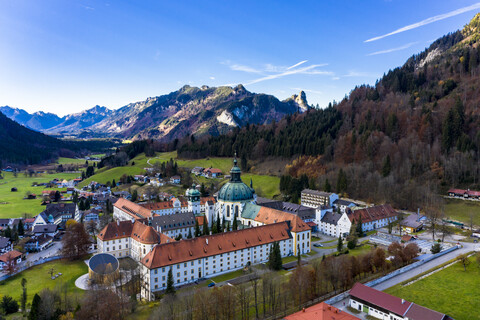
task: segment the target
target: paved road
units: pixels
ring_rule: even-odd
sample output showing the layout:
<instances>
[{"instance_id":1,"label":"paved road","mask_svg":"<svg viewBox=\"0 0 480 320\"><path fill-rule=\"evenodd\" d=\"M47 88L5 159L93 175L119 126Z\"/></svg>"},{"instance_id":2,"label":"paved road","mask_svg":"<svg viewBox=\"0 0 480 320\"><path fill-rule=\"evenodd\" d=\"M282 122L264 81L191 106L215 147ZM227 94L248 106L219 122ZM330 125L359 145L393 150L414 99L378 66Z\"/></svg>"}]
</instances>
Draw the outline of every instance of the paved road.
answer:
<instances>
[{"instance_id":1,"label":"paved road","mask_svg":"<svg viewBox=\"0 0 480 320\"><path fill-rule=\"evenodd\" d=\"M459 249L453 251L435 259L409 271L402 274L396 276L388 280L373 286L373 288L383 291L384 290L400 283L418 275L435 267L439 265L455 258L460 255L471 251L480 249L479 244L468 243L462 242L463 247ZM343 300L333 305L336 307L344 311L349 312L346 308L348 305L348 298ZM359 315L353 314L357 317Z\"/></svg>"}]
</instances>

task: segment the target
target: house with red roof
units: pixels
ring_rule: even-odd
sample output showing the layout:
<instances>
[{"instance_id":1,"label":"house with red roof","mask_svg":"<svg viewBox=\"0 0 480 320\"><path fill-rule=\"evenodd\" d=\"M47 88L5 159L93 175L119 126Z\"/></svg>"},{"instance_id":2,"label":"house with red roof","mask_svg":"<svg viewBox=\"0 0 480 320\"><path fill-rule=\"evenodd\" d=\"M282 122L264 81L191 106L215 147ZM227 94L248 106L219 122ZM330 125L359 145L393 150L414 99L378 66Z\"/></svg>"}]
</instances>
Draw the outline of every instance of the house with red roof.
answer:
<instances>
[{"instance_id":1,"label":"house with red roof","mask_svg":"<svg viewBox=\"0 0 480 320\"><path fill-rule=\"evenodd\" d=\"M447 315L441 313L424 307L397 297L393 296L360 283L356 283L350 291L349 293L350 297L349 305L353 308L378 319L387 320L454 320Z\"/></svg>"},{"instance_id":2,"label":"house with red roof","mask_svg":"<svg viewBox=\"0 0 480 320\"><path fill-rule=\"evenodd\" d=\"M354 224L362 223L362 228L363 232L365 232L377 229L384 227L388 225L392 222L398 220L398 213L388 204L374 206L347 212L348 217L353 225Z\"/></svg>"},{"instance_id":3,"label":"house with red roof","mask_svg":"<svg viewBox=\"0 0 480 320\"><path fill-rule=\"evenodd\" d=\"M303 308L302 310L281 319L285 320L346 320L359 320L362 318L359 318L330 305L324 302L320 303L307 308Z\"/></svg>"}]
</instances>

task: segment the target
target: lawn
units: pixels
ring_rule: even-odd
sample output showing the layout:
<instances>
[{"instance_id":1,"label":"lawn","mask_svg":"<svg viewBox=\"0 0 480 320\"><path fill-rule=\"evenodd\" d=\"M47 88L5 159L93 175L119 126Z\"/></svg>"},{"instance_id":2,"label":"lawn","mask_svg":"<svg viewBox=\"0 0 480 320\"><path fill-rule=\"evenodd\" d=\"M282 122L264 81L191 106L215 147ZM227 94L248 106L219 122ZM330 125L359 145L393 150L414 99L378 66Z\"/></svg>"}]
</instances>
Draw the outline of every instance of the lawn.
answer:
<instances>
[{"instance_id":1,"label":"lawn","mask_svg":"<svg viewBox=\"0 0 480 320\"><path fill-rule=\"evenodd\" d=\"M9 295L13 297L14 299L19 300L22 293L21 280L24 277L27 281L27 288L28 302L30 303L35 293L37 293L44 288L52 288L63 283L67 283L68 292L73 293L80 293L84 291L75 287L75 280L82 275L88 272L88 268L84 261L80 261L70 262L62 260L58 260L33 267L18 274L13 277L1 282L0 283L0 296ZM63 274L53 281L48 272L52 267L55 269L55 273L61 273Z\"/></svg>"},{"instance_id":2,"label":"lawn","mask_svg":"<svg viewBox=\"0 0 480 320\"><path fill-rule=\"evenodd\" d=\"M297 261L298 259L298 257L296 256L292 256L294 255L282 258L282 264L291 263L289 262Z\"/></svg>"},{"instance_id":3,"label":"lawn","mask_svg":"<svg viewBox=\"0 0 480 320\"><path fill-rule=\"evenodd\" d=\"M94 181L105 184L109 181L111 182L114 179L119 182L120 177L125 174L135 176L133 175L143 174L146 170L135 165L136 166L131 166L117 167L109 169L103 170L99 170L99 172L81 182L78 187L82 187L88 185L92 181Z\"/></svg>"},{"instance_id":4,"label":"lawn","mask_svg":"<svg viewBox=\"0 0 480 320\"><path fill-rule=\"evenodd\" d=\"M68 180L76 178L80 175L79 174L73 173L38 174L36 177L27 177L22 173L18 173L16 179L11 172L1 172L5 179L0 179L0 218L14 218L23 216L24 212L34 216L43 211L45 207L41 206L41 193L44 187L33 187L31 183L35 182L39 183L48 182L55 178ZM40 196L33 200L23 200L24 196L28 192L34 193ZM18 192L11 192L11 188L17 187ZM61 191L65 189L49 188L49 190L56 190Z\"/></svg>"},{"instance_id":5,"label":"lawn","mask_svg":"<svg viewBox=\"0 0 480 320\"><path fill-rule=\"evenodd\" d=\"M457 320L476 319L480 319L480 314L478 311L478 306L480 299L480 292L478 289L480 286L480 269L472 256L470 264L465 272L461 264L457 263L445 269L405 287L397 285L384 291L388 293L437 311L447 314Z\"/></svg>"},{"instance_id":6,"label":"lawn","mask_svg":"<svg viewBox=\"0 0 480 320\"><path fill-rule=\"evenodd\" d=\"M469 224L470 222L470 213L474 214L473 215L473 223L476 225L480 225L480 202L466 200L450 199L446 199L445 211L445 215L450 219L457 220Z\"/></svg>"},{"instance_id":7,"label":"lawn","mask_svg":"<svg viewBox=\"0 0 480 320\"><path fill-rule=\"evenodd\" d=\"M364 244L361 246L359 246L351 250L349 250L349 255L356 256L363 254L371 250L372 247L370 245Z\"/></svg>"}]
</instances>

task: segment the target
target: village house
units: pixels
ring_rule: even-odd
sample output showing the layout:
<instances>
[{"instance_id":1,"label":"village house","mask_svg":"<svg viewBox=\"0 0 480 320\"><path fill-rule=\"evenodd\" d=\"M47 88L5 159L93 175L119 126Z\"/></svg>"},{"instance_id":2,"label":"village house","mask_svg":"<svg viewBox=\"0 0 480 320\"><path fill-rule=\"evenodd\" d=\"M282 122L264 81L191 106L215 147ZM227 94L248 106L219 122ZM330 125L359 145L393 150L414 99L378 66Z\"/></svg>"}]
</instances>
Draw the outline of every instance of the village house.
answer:
<instances>
[{"instance_id":1,"label":"village house","mask_svg":"<svg viewBox=\"0 0 480 320\"><path fill-rule=\"evenodd\" d=\"M203 172L204 168L202 167L194 167L191 171L191 173L196 175L198 176L203 174Z\"/></svg>"},{"instance_id":2,"label":"village house","mask_svg":"<svg viewBox=\"0 0 480 320\"><path fill-rule=\"evenodd\" d=\"M37 216L35 222L33 223L33 227L44 224L53 223L60 227L64 229L66 221L72 219L79 222L81 218L81 214L76 203L54 203L52 204L48 204L45 210Z\"/></svg>"},{"instance_id":3,"label":"village house","mask_svg":"<svg viewBox=\"0 0 480 320\"><path fill-rule=\"evenodd\" d=\"M180 184L181 182L181 177L177 175L173 176L170 179L170 183L175 184Z\"/></svg>"},{"instance_id":4,"label":"village house","mask_svg":"<svg viewBox=\"0 0 480 320\"><path fill-rule=\"evenodd\" d=\"M358 224L361 220L362 226L362 231L366 232L384 227L398 219L398 214L389 204L380 205L351 211L347 214L352 224Z\"/></svg>"},{"instance_id":5,"label":"village house","mask_svg":"<svg viewBox=\"0 0 480 320\"><path fill-rule=\"evenodd\" d=\"M402 231L408 234L415 233L420 231L423 229L425 217L421 215L417 214L411 214L406 217L400 222L400 226L402 229Z\"/></svg>"},{"instance_id":6,"label":"village house","mask_svg":"<svg viewBox=\"0 0 480 320\"><path fill-rule=\"evenodd\" d=\"M333 207L337 209L340 213L346 213L348 209L353 210L353 208L357 206L355 203L347 200L340 199L336 199L333 203Z\"/></svg>"},{"instance_id":7,"label":"village house","mask_svg":"<svg viewBox=\"0 0 480 320\"><path fill-rule=\"evenodd\" d=\"M0 254L3 254L8 252L12 250L13 250L13 246L12 242L8 238L1 236L0 237Z\"/></svg>"},{"instance_id":8,"label":"village house","mask_svg":"<svg viewBox=\"0 0 480 320\"><path fill-rule=\"evenodd\" d=\"M447 194L451 197L480 200L480 191L476 191L468 189L449 189L447 192Z\"/></svg>"},{"instance_id":9,"label":"village house","mask_svg":"<svg viewBox=\"0 0 480 320\"><path fill-rule=\"evenodd\" d=\"M25 250L29 252L37 252L42 251L52 244L53 240L53 237L46 234L43 234L39 236L35 236L29 239L25 244Z\"/></svg>"},{"instance_id":10,"label":"village house","mask_svg":"<svg viewBox=\"0 0 480 320\"><path fill-rule=\"evenodd\" d=\"M372 317L383 320L454 320L447 315L441 313L421 306L416 304L369 287L357 282L349 292L350 298L349 303L350 307L363 312Z\"/></svg>"},{"instance_id":11,"label":"village house","mask_svg":"<svg viewBox=\"0 0 480 320\"><path fill-rule=\"evenodd\" d=\"M222 175L222 171L220 169L214 168L208 168L203 170L203 176L207 177L208 178L217 178L221 176Z\"/></svg>"},{"instance_id":12,"label":"village house","mask_svg":"<svg viewBox=\"0 0 480 320\"><path fill-rule=\"evenodd\" d=\"M55 224L47 224L43 225L37 225L33 227L32 232L35 236L46 235L53 237L58 233L58 226Z\"/></svg>"},{"instance_id":13,"label":"village house","mask_svg":"<svg viewBox=\"0 0 480 320\"><path fill-rule=\"evenodd\" d=\"M4 269L9 263L13 263L15 265L19 264L22 260L22 258L23 254L20 252L16 250L12 250L8 252L1 255L0 256L0 269Z\"/></svg>"}]
</instances>

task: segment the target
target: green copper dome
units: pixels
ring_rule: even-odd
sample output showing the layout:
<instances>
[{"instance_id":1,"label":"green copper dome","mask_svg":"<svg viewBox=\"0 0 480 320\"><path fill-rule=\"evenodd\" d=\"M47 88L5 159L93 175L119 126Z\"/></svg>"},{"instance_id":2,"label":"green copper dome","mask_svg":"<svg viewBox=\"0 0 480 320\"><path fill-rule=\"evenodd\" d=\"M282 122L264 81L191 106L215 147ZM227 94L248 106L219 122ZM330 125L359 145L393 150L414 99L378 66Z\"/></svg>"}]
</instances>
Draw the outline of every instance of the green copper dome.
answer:
<instances>
[{"instance_id":1,"label":"green copper dome","mask_svg":"<svg viewBox=\"0 0 480 320\"><path fill-rule=\"evenodd\" d=\"M241 170L237 165L237 161L235 157L234 161L234 165L230 171L231 175L230 181L225 184L220 190L218 194L218 199L225 201L233 201L252 200L255 192L253 188L247 186L241 179Z\"/></svg>"},{"instance_id":2,"label":"green copper dome","mask_svg":"<svg viewBox=\"0 0 480 320\"><path fill-rule=\"evenodd\" d=\"M187 197L200 197L200 191L197 190L195 184L194 185L193 183L191 188L187 189L186 194Z\"/></svg>"}]
</instances>

